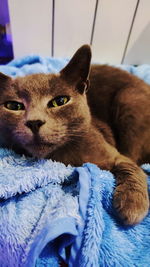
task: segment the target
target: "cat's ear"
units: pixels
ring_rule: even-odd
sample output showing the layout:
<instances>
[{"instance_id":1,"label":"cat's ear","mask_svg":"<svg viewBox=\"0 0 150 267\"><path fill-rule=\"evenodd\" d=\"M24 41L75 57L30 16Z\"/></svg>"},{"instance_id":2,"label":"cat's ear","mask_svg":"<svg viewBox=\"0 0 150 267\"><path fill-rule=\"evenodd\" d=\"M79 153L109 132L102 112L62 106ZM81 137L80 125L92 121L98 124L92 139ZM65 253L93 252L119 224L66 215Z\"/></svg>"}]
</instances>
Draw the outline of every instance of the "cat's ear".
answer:
<instances>
[{"instance_id":1,"label":"cat's ear","mask_svg":"<svg viewBox=\"0 0 150 267\"><path fill-rule=\"evenodd\" d=\"M10 79L11 81L11 77L8 76L0 72L0 87L5 85Z\"/></svg>"},{"instance_id":2,"label":"cat's ear","mask_svg":"<svg viewBox=\"0 0 150 267\"><path fill-rule=\"evenodd\" d=\"M78 49L74 55L65 68L60 71L61 76L69 82L71 83L75 83L76 85L76 89L81 93L82 93L86 90L87 90L89 82L88 79L90 69L91 55L91 49L89 45L84 45Z\"/></svg>"}]
</instances>

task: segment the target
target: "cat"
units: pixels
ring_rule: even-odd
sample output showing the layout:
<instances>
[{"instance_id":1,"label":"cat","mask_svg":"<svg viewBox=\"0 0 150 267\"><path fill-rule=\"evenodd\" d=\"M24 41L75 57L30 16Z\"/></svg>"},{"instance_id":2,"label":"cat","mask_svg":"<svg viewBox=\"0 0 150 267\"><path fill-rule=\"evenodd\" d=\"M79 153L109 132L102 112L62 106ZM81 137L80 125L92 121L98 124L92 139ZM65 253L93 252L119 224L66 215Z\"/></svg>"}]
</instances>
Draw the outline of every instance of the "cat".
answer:
<instances>
[{"instance_id":1,"label":"cat","mask_svg":"<svg viewBox=\"0 0 150 267\"><path fill-rule=\"evenodd\" d=\"M77 51L67 65L57 74L34 74L23 77L12 78L4 74L0 73L0 143L1 147L12 149L17 153L36 158L46 158L58 161L75 166L79 166L86 162L96 163L100 168L112 171L116 178L116 186L113 197L113 204L118 214L119 219L126 225L133 225L140 222L146 215L149 209L149 201L147 185L147 176L138 165L143 162L150 161L150 145L149 141L150 135L150 86L138 78L121 69L106 65L91 65L91 48L87 45L83 45Z\"/></svg>"}]
</instances>

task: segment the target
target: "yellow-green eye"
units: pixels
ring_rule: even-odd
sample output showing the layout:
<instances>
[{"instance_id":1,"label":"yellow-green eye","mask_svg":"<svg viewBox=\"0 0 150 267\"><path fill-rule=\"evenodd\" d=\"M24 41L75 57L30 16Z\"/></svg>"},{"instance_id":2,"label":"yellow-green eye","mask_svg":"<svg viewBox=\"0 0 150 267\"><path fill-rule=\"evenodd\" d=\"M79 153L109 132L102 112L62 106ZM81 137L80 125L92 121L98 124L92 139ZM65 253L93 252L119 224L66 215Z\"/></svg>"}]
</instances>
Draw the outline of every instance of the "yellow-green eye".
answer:
<instances>
[{"instance_id":1,"label":"yellow-green eye","mask_svg":"<svg viewBox=\"0 0 150 267\"><path fill-rule=\"evenodd\" d=\"M49 109L51 107L56 107L64 105L69 101L69 97L67 96L59 96L53 99L54 100L49 101L48 105Z\"/></svg>"},{"instance_id":2,"label":"yellow-green eye","mask_svg":"<svg viewBox=\"0 0 150 267\"><path fill-rule=\"evenodd\" d=\"M8 101L4 103L5 108L7 108L7 109L16 111L20 110L24 110L25 108L24 104L16 101Z\"/></svg>"}]
</instances>

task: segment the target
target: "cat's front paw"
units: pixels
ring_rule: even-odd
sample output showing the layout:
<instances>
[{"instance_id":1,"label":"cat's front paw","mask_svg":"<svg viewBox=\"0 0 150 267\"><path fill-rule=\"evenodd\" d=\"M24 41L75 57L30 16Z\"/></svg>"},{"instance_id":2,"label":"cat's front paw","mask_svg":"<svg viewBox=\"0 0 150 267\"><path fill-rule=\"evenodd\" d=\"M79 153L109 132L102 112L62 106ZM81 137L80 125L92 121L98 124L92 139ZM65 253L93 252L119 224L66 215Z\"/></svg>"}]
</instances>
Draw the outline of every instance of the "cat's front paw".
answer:
<instances>
[{"instance_id":1,"label":"cat's front paw","mask_svg":"<svg viewBox=\"0 0 150 267\"><path fill-rule=\"evenodd\" d=\"M119 217L124 224L127 225L133 225L138 223L147 215L149 208L149 201L148 192L145 190L137 191L134 189L130 188L125 184L121 184L116 187L116 188L113 199L113 205L117 212Z\"/></svg>"}]
</instances>

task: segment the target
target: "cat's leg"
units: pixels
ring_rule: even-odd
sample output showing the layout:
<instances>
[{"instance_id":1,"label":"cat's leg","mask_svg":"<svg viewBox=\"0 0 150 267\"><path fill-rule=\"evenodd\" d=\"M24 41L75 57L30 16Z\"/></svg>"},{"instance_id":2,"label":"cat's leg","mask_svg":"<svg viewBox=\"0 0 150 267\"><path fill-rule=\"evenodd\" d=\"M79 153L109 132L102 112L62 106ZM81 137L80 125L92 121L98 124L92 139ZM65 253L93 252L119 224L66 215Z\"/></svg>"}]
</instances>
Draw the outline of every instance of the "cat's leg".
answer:
<instances>
[{"instance_id":1,"label":"cat's leg","mask_svg":"<svg viewBox=\"0 0 150 267\"><path fill-rule=\"evenodd\" d=\"M130 225L135 224L141 221L145 217L148 212L149 208L149 200L147 184L147 177L143 170L135 163L129 158L119 153L116 148L113 147L106 142L105 143L105 152L106 158L103 157L98 164L101 168L108 169L114 173L116 180L116 187L114 193L113 200L113 204L120 218L125 224Z\"/></svg>"},{"instance_id":2,"label":"cat's leg","mask_svg":"<svg viewBox=\"0 0 150 267\"><path fill-rule=\"evenodd\" d=\"M116 209L121 219L125 224L130 225L135 224L139 222L145 217L148 212L149 208L149 200L147 184L147 179L146 175L141 168L136 165L137 164L131 161L131 160L127 158L122 155L118 155L115 160L114 165L111 171L113 172L116 178L116 188L114 192L113 201L114 208Z\"/></svg>"}]
</instances>

